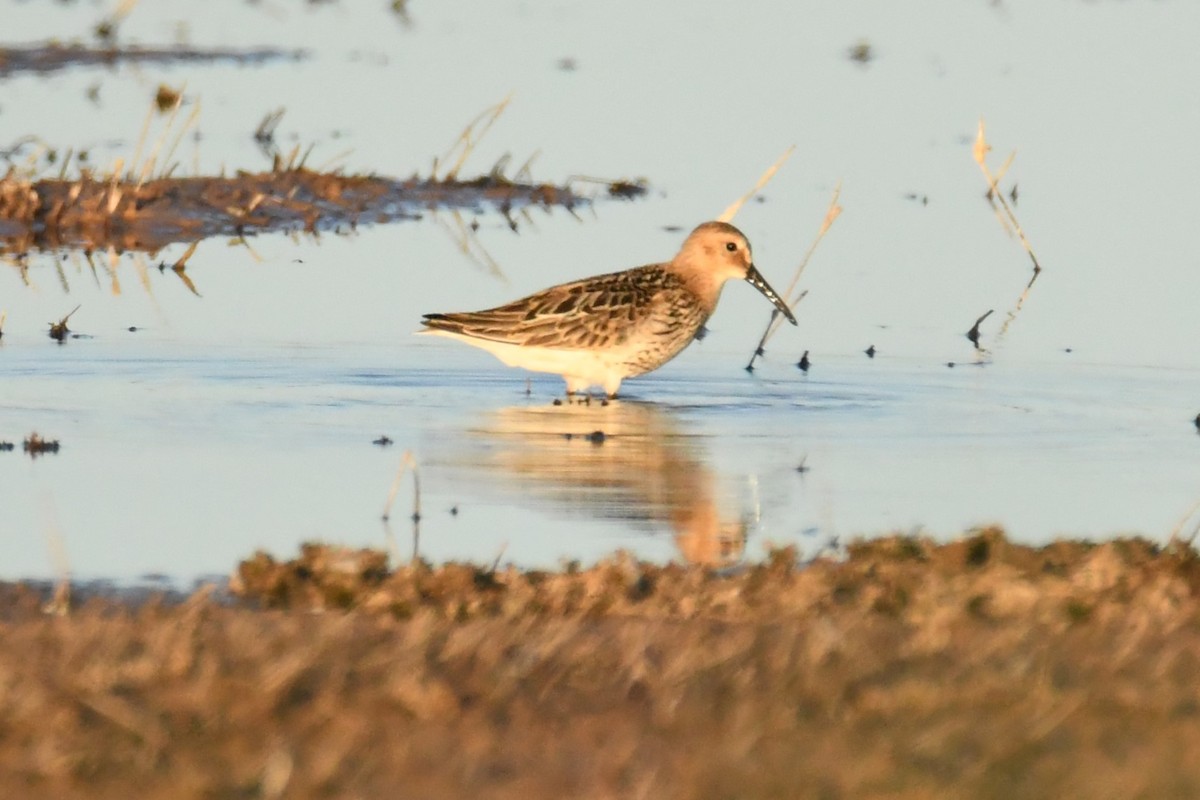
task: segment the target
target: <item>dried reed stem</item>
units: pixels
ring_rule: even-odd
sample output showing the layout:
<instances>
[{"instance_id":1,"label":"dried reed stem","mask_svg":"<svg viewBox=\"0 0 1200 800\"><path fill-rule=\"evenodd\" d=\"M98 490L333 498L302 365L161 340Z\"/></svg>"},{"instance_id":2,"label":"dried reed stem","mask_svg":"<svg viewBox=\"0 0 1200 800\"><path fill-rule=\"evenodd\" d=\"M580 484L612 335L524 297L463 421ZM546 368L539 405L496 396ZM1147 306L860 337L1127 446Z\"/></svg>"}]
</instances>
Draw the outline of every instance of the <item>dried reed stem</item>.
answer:
<instances>
[{"instance_id":1,"label":"dried reed stem","mask_svg":"<svg viewBox=\"0 0 1200 800\"><path fill-rule=\"evenodd\" d=\"M133 160L130 163L130 173L127 177L132 179L134 166L140 161L142 152L149 130L153 117L156 112L156 105L152 102L143 123L135 149Z\"/></svg>"},{"instance_id":2,"label":"dried reed stem","mask_svg":"<svg viewBox=\"0 0 1200 800\"><path fill-rule=\"evenodd\" d=\"M1000 191L998 185L1000 179L1010 166L1015 155L1015 151L1008 158L998 174L993 175L986 162L986 155L992 149L985 136L985 125L982 117L979 122L977 137L973 149L973 155L989 185L987 196L994 209L998 207L998 215L1002 212L1001 221L1007 229L1009 224L1032 261L1035 275L1041 271L1041 266L1011 207Z\"/></svg>"},{"instance_id":3,"label":"dried reed stem","mask_svg":"<svg viewBox=\"0 0 1200 800\"><path fill-rule=\"evenodd\" d=\"M159 153L172 127L182 105L183 95L186 83L177 94L169 116L146 160L141 167L136 187L140 188L147 178L151 174ZM131 171L136 164L135 160L135 164L131 166Z\"/></svg>"},{"instance_id":4,"label":"dried reed stem","mask_svg":"<svg viewBox=\"0 0 1200 800\"><path fill-rule=\"evenodd\" d=\"M796 149L796 145L791 145L784 152L763 174L753 188L743 195L728 207L716 220L723 222L730 222L741 209L746 202L760 191L774 176L777 171Z\"/></svg>"},{"instance_id":5,"label":"dried reed stem","mask_svg":"<svg viewBox=\"0 0 1200 800\"><path fill-rule=\"evenodd\" d=\"M481 141L491 127L510 104L514 94L510 93L506 98L496 105L486 109L467 125L456 141L442 158L435 162L431 177L436 181L438 165L447 161L458 151L458 156L453 165L441 180L455 180L460 170L476 145ZM481 129L476 133L477 126Z\"/></svg>"},{"instance_id":6,"label":"dried reed stem","mask_svg":"<svg viewBox=\"0 0 1200 800\"><path fill-rule=\"evenodd\" d=\"M801 277L817 247L843 210L839 203L841 182L835 188L828 208L817 235L804 255L784 293L784 298L793 309L806 295L807 291L794 295ZM746 367L746 371L753 371L755 360L764 353L765 344L781 324L782 314L773 308L768 323Z\"/></svg>"},{"instance_id":7,"label":"dried reed stem","mask_svg":"<svg viewBox=\"0 0 1200 800\"><path fill-rule=\"evenodd\" d=\"M191 113L181 129L178 132L169 149L163 161L164 170L159 177L168 177L170 172L173 168L171 164L172 159L177 148L185 134L193 127L197 124L201 108L201 101L197 98L195 102Z\"/></svg>"}]
</instances>

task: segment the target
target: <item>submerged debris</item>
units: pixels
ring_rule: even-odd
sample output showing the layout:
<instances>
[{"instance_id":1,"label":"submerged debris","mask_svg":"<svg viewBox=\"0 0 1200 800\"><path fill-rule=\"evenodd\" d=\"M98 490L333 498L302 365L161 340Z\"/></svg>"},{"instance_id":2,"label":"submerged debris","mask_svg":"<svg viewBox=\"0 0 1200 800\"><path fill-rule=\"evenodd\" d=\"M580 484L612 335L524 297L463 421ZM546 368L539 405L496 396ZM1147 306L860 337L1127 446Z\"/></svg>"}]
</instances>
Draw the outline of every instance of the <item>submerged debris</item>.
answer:
<instances>
[{"instance_id":1,"label":"submerged debris","mask_svg":"<svg viewBox=\"0 0 1200 800\"><path fill-rule=\"evenodd\" d=\"M65 342L67 335L71 332L67 325L69 318L81 308L78 304L74 309L57 322L49 323L49 337L61 344Z\"/></svg>"},{"instance_id":2,"label":"submerged debris","mask_svg":"<svg viewBox=\"0 0 1200 800\"><path fill-rule=\"evenodd\" d=\"M979 342L980 338L980 326L988 317L994 313L994 309L990 309L978 318L970 329L966 334L966 336L977 350L982 349Z\"/></svg>"},{"instance_id":3,"label":"submerged debris","mask_svg":"<svg viewBox=\"0 0 1200 800\"><path fill-rule=\"evenodd\" d=\"M851 61L856 62L862 66L866 66L876 57L872 46L869 40L861 39L847 49L847 56Z\"/></svg>"},{"instance_id":4,"label":"submerged debris","mask_svg":"<svg viewBox=\"0 0 1200 800\"><path fill-rule=\"evenodd\" d=\"M91 47L80 44L65 45L52 42L22 47L0 47L0 77L19 72L50 73L73 66L112 65L123 63L159 63L230 62L244 64L255 64L281 59L301 60L308 54L301 50L288 51L273 48L229 49L203 49L184 47L140 47L136 46L118 47Z\"/></svg>"},{"instance_id":5,"label":"submerged debris","mask_svg":"<svg viewBox=\"0 0 1200 800\"><path fill-rule=\"evenodd\" d=\"M34 458L38 455L49 453L57 453L60 448L59 440L49 440L41 437L37 432L33 432L23 441L23 450Z\"/></svg>"}]
</instances>

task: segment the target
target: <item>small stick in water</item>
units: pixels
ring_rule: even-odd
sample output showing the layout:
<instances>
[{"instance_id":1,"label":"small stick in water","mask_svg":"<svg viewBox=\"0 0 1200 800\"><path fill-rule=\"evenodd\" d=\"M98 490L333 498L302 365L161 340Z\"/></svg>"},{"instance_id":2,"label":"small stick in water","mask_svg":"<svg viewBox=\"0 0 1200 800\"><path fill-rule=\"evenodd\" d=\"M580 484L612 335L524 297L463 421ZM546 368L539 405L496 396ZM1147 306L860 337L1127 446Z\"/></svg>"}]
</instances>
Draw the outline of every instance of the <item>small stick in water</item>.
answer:
<instances>
[{"instance_id":1,"label":"small stick in water","mask_svg":"<svg viewBox=\"0 0 1200 800\"><path fill-rule=\"evenodd\" d=\"M994 312L994 309L989 309L986 313L979 317L971 328L966 334L967 338L971 341L976 349L981 349L979 342L980 336L979 326L984 321Z\"/></svg>"}]
</instances>

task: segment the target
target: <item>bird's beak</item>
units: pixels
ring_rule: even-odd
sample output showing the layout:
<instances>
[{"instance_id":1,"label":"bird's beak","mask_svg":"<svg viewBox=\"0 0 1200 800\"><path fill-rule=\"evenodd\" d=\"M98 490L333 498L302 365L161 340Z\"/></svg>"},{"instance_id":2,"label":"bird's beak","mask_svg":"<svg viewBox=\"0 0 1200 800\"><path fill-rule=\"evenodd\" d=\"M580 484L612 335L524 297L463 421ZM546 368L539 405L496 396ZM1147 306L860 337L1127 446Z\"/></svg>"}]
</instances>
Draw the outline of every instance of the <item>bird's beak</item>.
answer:
<instances>
[{"instance_id":1,"label":"bird's beak","mask_svg":"<svg viewBox=\"0 0 1200 800\"><path fill-rule=\"evenodd\" d=\"M791 324L798 325L792 312L786 303L767 282L752 263L748 268L745 280L757 289L778 308Z\"/></svg>"}]
</instances>

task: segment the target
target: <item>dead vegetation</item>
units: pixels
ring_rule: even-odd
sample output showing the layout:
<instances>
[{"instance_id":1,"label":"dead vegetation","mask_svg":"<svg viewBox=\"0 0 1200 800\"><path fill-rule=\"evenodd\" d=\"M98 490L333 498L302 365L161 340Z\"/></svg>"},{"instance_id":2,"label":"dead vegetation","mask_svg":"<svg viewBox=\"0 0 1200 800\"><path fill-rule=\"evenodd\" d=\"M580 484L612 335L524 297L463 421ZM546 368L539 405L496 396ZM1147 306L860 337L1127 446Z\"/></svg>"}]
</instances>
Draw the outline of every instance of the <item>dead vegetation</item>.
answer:
<instances>
[{"instance_id":1,"label":"dead vegetation","mask_svg":"<svg viewBox=\"0 0 1200 800\"><path fill-rule=\"evenodd\" d=\"M647 193L645 181L608 181L576 176L559 185L534 181L529 170L537 152L509 174L510 155L502 156L485 175L465 179L459 174L482 138L508 106L510 97L483 112L464 129L444 157L434 160L428 177L401 179L308 168L312 145L303 150L299 144L286 154L275 147L274 131L285 110L270 112L252 133L272 161L270 171L214 176L174 177L179 164L174 158L185 135L198 127L200 101L185 96L183 89L160 85L146 114L131 161L119 159L104 173L84 165L84 153L77 155L77 178L66 175L74 152L69 148L64 156L37 137L25 136L0 153L10 166L0 183L0 250L15 253L70 247L119 253L129 251L154 253L172 243L193 243L212 236L244 237L267 232L315 232L422 217L423 212L442 209L498 210L516 231L516 217L535 207L561 207L571 211L592 201L594 195L578 187L599 187L612 197L631 198ZM59 169L56 177L38 176L40 156ZM188 117L176 126L184 104L193 106ZM156 117L162 119L157 136L150 136ZM187 282L181 264L174 269ZM16 162L29 149L23 165Z\"/></svg>"},{"instance_id":2,"label":"dead vegetation","mask_svg":"<svg viewBox=\"0 0 1200 800\"><path fill-rule=\"evenodd\" d=\"M37 432L33 432L23 440L23 451L33 457L50 453L57 453L60 448L60 442L56 439L47 439L41 436Z\"/></svg>"},{"instance_id":3,"label":"dead vegetation","mask_svg":"<svg viewBox=\"0 0 1200 800\"><path fill-rule=\"evenodd\" d=\"M346 224L354 225L417 218L426 210L437 208L497 209L504 213L529 206L560 206L570 209L589 200L566 186L514 183L501 177L485 176L469 180L414 178L403 180L384 177L315 172L302 166L284 164L269 172L237 174L231 177L163 177L142 182L86 175L76 179L23 180L11 172L0 181L0 241L5 249L15 252L62 247L154 252L172 243L191 242L213 236L243 236L272 231L319 231Z\"/></svg>"},{"instance_id":4,"label":"dead vegetation","mask_svg":"<svg viewBox=\"0 0 1200 800\"><path fill-rule=\"evenodd\" d=\"M986 139L984 122L981 118L972 151L974 159L979 167L988 185L985 197L998 221L1006 233L1017 238L1032 263L1032 274L1012 308L1006 314L1004 321L995 337L996 342L1003 340L1009 328L1019 314L1043 268L1035 254L1030 243L1013 210L1018 198L1017 186L1014 182L1006 197L999 184L1015 160L1015 151L1011 152L999 169L994 172L987 163L987 156L993 147ZM976 351L976 355L984 364L991 356L991 352L980 345L978 324L988 315L983 315L971 330L975 335L968 334Z\"/></svg>"},{"instance_id":5,"label":"dead vegetation","mask_svg":"<svg viewBox=\"0 0 1200 800\"><path fill-rule=\"evenodd\" d=\"M289 51L272 48L258 48L239 50L218 48L160 47L119 46L110 43L95 47L79 43L67 44L49 42L26 46L0 47L0 78L17 73L30 72L44 75L75 66L108 66L120 64L152 64L227 62L242 64L255 64L276 60L300 60L308 55L302 51Z\"/></svg>"},{"instance_id":6,"label":"dead vegetation","mask_svg":"<svg viewBox=\"0 0 1200 800\"><path fill-rule=\"evenodd\" d=\"M153 602L136 607L94 598L62 617L42 611L51 590L0 584L0 794L25 797L384 796L403 785L406 796L466 796L486 798L645 797L1192 797L1200 790L1200 768L1190 756L1200 744L1195 676L1200 660L1200 560L1188 545L1160 548L1138 539L1025 547L989 529L945 545L902 536L851 545L846 558L799 565L786 548L734 575L615 557L594 567L547 572L416 564L391 571L383 553L309 546L295 562L281 563L261 554L239 567L238 592L270 610L227 606L203 590L180 605Z\"/></svg>"}]
</instances>

